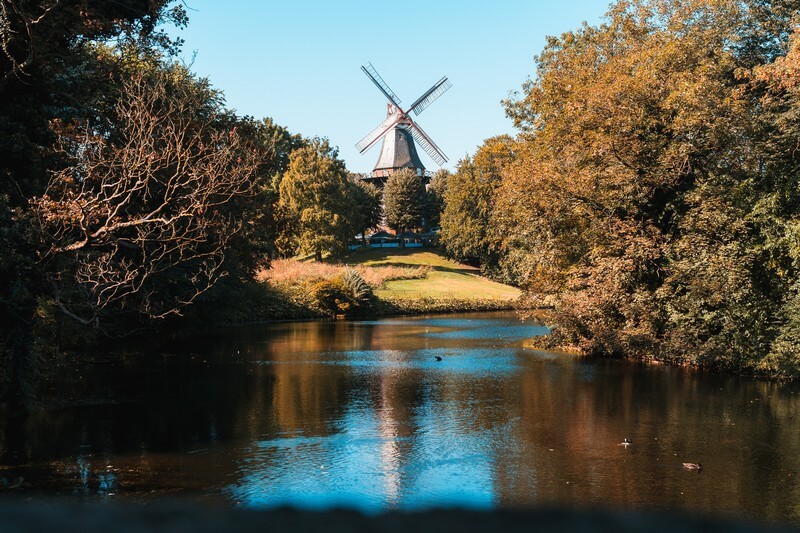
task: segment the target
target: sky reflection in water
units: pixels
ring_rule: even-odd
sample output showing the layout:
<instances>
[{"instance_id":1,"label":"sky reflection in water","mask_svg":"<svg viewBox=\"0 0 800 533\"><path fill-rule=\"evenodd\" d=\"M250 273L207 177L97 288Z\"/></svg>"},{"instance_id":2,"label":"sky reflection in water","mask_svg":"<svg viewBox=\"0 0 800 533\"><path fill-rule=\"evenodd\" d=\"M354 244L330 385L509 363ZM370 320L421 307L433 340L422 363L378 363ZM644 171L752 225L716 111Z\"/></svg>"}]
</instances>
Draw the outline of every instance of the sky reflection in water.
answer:
<instances>
[{"instance_id":1,"label":"sky reflection in water","mask_svg":"<svg viewBox=\"0 0 800 533\"><path fill-rule=\"evenodd\" d=\"M477 402L491 404L492 400L467 397L460 401L437 398L436 387L458 385L461 380L499 379L518 371L517 350L508 348L424 348L411 351L395 350L359 350L320 354L319 360L262 361L258 364L329 365L343 366L377 388L381 394L391 394L392 382L405 379L401 373L416 372L424 386L419 404L414 406L407 419L395 417L394 407L354 397L340 418L331 422L335 429L332 435L283 437L260 441L242 469L242 479L229 489L232 499L243 504L259 506L292 505L315 509L343 506L368 511L378 511L388 508L423 508L437 505L488 508L496 504L493 483L496 452L493 446L499 431L508 431L509 427L474 429L469 428ZM498 328L515 332L506 341L532 337L538 332L535 326ZM465 329L425 335L444 338L445 333L459 334L449 338L487 338L482 336L465 335ZM443 327L463 324L450 320ZM484 333L490 329L484 320Z\"/></svg>"},{"instance_id":2,"label":"sky reflection in water","mask_svg":"<svg viewBox=\"0 0 800 533\"><path fill-rule=\"evenodd\" d=\"M620 361L594 361L524 348L524 340L547 332L543 327L519 322L513 313L350 322L345 321L280 324L246 328L181 344L170 354L81 370L88 394L109 394L114 402L38 409L24 418L0 411L0 478L25 477L24 494L138 500L181 495L256 507L286 505L317 509L342 506L373 512L391 508L416 509L437 506L484 508L546 505L678 510L800 522L800 395L799 387ZM703 473L688 472L680 466L684 461L704 463ZM619 446L625 437L634 441L632 447Z\"/></svg>"}]
</instances>

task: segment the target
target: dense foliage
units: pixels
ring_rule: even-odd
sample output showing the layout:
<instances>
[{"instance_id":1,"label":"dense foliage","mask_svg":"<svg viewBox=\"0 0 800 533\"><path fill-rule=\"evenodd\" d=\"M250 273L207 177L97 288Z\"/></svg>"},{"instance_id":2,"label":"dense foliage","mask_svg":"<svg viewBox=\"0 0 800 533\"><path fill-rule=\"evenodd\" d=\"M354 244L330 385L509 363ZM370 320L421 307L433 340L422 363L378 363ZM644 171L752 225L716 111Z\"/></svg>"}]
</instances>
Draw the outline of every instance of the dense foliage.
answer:
<instances>
[{"instance_id":1,"label":"dense foliage","mask_svg":"<svg viewBox=\"0 0 800 533\"><path fill-rule=\"evenodd\" d=\"M443 169L439 169L431 178L425 192L425 197L423 215L423 226L426 231L430 231L441 227L441 216L445 206L445 196L447 188L447 183L451 175L450 171Z\"/></svg>"},{"instance_id":2,"label":"dense foliage","mask_svg":"<svg viewBox=\"0 0 800 533\"><path fill-rule=\"evenodd\" d=\"M620 0L612 5L602 25L584 27L551 39L536 60L537 75L524 85L522 93L506 102L507 113L522 131L496 174L478 169L477 157L463 161L449 185L441 235L451 255L479 260L484 268L524 286L531 306L549 308L554 343L574 346L585 352L641 356L735 368L773 375L796 375L800 371L798 227L798 88L796 39L789 39L800 6L794 1L697 0ZM478 153L492 148L497 140L488 140ZM466 228L475 240L462 239Z\"/></svg>"},{"instance_id":3,"label":"dense foliage","mask_svg":"<svg viewBox=\"0 0 800 533\"><path fill-rule=\"evenodd\" d=\"M480 265L489 270L497 261L498 242L489 232L491 218L494 208L494 200L504 167L512 160L514 152L514 140L508 136L500 136L486 140L473 157L468 157L460 161L455 173L447 176L447 183L444 195L444 207L441 217L441 239L447 253L454 258L466 262Z\"/></svg>"},{"instance_id":4,"label":"dense foliage","mask_svg":"<svg viewBox=\"0 0 800 533\"><path fill-rule=\"evenodd\" d=\"M383 198L382 191L374 185L361 179L360 175L350 173L348 187L348 201L353 205L349 218L354 235L357 233L361 235L361 243L365 245L368 232L379 226L383 216Z\"/></svg>"},{"instance_id":5,"label":"dense foliage","mask_svg":"<svg viewBox=\"0 0 800 533\"><path fill-rule=\"evenodd\" d=\"M35 393L36 371L49 366L43 358L65 339L117 336L152 327L204 306L217 310L228 294L243 294L242 285L255 283L255 276L294 234L285 235L291 211L279 195L302 169L303 154L322 154L333 162L330 177L342 191L327 191L327 202L358 196L366 211L343 213L352 220L319 229L321 234L336 233L338 241L326 243L327 249L345 246L356 230L374 226L376 193L348 180L343 166L324 142L309 141L266 119L237 116L226 108L222 93L173 59L181 44L162 29L164 22L182 28L188 21L183 3L166 0L117 0L113 2L0 0L0 248L0 399L23 400Z\"/></svg>"},{"instance_id":6,"label":"dense foliage","mask_svg":"<svg viewBox=\"0 0 800 533\"><path fill-rule=\"evenodd\" d=\"M410 169L402 169L390 175L384 187L384 208L387 225L400 233L410 230L414 230L422 226L423 221L425 198L425 186L422 178Z\"/></svg>"},{"instance_id":7,"label":"dense foliage","mask_svg":"<svg viewBox=\"0 0 800 533\"><path fill-rule=\"evenodd\" d=\"M181 26L186 23L186 15L181 5L169 6L167 1L126 0L88 3L72 0L53 0L38 2L22 0L1 0L0 5L0 246L4 251L0 260L0 396L24 397L32 392L29 386L36 370L33 338L43 301L52 297L50 262L41 260L50 245L38 230L40 226L32 200L45 194L53 172L59 171L69 165L58 152L56 128L77 125L87 131L94 128L101 130L120 95L120 77L126 76L131 67L124 59L133 55L152 57L173 52L180 45L158 29L159 22L168 21ZM114 47L116 54L103 53L104 47Z\"/></svg>"},{"instance_id":8,"label":"dense foliage","mask_svg":"<svg viewBox=\"0 0 800 533\"><path fill-rule=\"evenodd\" d=\"M313 254L316 260L321 260L324 251L341 252L358 229L365 225L364 219L354 221L351 215L356 209L354 189L360 193L362 189L348 179L348 173L336 150L330 147L327 141L317 139L305 146L292 152L288 170L280 179L279 190L279 208L285 218L283 233L284 246L289 255L299 252Z\"/></svg>"}]
</instances>

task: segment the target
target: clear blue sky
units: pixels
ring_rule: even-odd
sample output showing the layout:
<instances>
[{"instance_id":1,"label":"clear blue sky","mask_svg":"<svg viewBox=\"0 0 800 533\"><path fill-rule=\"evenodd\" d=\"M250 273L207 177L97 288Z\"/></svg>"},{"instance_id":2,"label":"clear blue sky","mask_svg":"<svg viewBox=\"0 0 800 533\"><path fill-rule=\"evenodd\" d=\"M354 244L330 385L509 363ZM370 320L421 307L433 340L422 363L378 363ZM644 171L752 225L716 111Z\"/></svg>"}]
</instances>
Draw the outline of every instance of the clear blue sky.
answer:
<instances>
[{"instance_id":1,"label":"clear blue sky","mask_svg":"<svg viewBox=\"0 0 800 533\"><path fill-rule=\"evenodd\" d=\"M535 74L533 58L544 46L546 37L579 27L583 20L595 25L609 6L607 0L573 0L562 2L538 0L449 1L407 0L403 2L298 0L273 1L253 0L188 0L190 23L180 34L185 40L184 55L187 61L196 52L193 70L225 93L228 105L242 115L269 116L295 134L329 137L352 172L370 171L378 157L379 143L363 156L353 146L385 117L385 99L359 68L370 61L406 106L444 75L449 77L454 86L418 117L419 124L451 159L444 167L453 169L458 160L473 152L485 138L514 131L499 102ZM424 153L420 154L428 170L439 168Z\"/></svg>"}]
</instances>

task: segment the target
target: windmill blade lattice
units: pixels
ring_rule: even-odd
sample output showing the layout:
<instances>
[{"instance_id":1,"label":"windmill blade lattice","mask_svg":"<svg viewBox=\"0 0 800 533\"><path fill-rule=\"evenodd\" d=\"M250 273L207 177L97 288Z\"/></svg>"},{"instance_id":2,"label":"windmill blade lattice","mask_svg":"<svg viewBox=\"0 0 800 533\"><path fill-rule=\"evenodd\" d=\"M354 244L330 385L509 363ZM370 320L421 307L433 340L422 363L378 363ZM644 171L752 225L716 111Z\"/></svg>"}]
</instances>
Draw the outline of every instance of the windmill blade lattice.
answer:
<instances>
[{"instance_id":1,"label":"windmill blade lattice","mask_svg":"<svg viewBox=\"0 0 800 533\"><path fill-rule=\"evenodd\" d=\"M373 82L392 104L399 108L400 106L400 99L389 87L377 72L370 62L366 67L362 66L361 69Z\"/></svg>"},{"instance_id":2,"label":"windmill blade lattice","mask_svg":"<svg viewBox=\"0 0 800 533\"><path fill-rule=\"evenodd\" d=\"M421 146L426 153L440 166L444 164L448 159L447 157L421 128L416 123L411 123L407 128L410 132L416 143Z\"/></svg>"},{"instance_id":3,"label":"windmill blade lattice","mask_svg":"<svg viewBox=\"0 0 800 533\"><path fill-rule=\"evenodd\" d=\"M452 87L452 83L445 76L443 78L422 95L418 100L413 103L409 109L409 113L413 111L417 116L432 103L448 90L448 89Z\"/></svg>"},{"instance_id":4,"label":"windmill blade lattice","mask_svg":"<svg viewBox=\"0 0 800 533\"><path fill-rule=\"evenodd\" d=\"M367 150L387 132L398 120L398 115L391 115L379 125L371 132L355 145L361 154Z\"/></svg>"},{"instance_id":5,"label":"windmill blade lattice","mask_svg":"<svg viewBox=\"0 0 800 533\"><path fill-rule=\"evenodd\" d=\"M383 139L381 153L369 179L384 179L393 172L403 168L413 168L421 175L426 175L424 166L418 155L416 145L420 147L440 166L447 162L448 158L431 139L409 116L413 110L417 116L453 86L446 76L442 78L421 95L405 112L400 106L400 100L378 73L370 62L362 68L362 70L388 100L387 116L382 122L360 141L356 145L360 153L364 153L376 143L379 139Z\"/></svg>"}]
</instances>

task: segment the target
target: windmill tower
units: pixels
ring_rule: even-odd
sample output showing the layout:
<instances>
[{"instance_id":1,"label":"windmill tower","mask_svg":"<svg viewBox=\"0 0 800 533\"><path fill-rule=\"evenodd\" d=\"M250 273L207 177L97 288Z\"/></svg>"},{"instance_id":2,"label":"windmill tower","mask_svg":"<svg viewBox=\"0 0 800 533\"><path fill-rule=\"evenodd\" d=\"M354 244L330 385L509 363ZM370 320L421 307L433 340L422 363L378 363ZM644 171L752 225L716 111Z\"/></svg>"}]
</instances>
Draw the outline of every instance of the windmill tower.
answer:
<instances>
[{"instance_id":1,"label":"windmill tower","mask_svg":"<svg viewBox=\"0 0 800 533\"><path fill-rule=\"evenodd\" d=\"M411 117L412 111L416 117L434 101L452 86L447 77L443 77L413 103L406 112L400 105L400 100L379 75L369 62L367 66L361 68L388 100L386 119L356 145L360 153L364 153L380 140L383 139L379 158L371 174L364 179L381 187L392 173L403 168L410 168L414 170L427 181L429 177L417 153L416 146L417 144L440 166L447 161L447 157Z\"/></svg>"}]
</instances>

